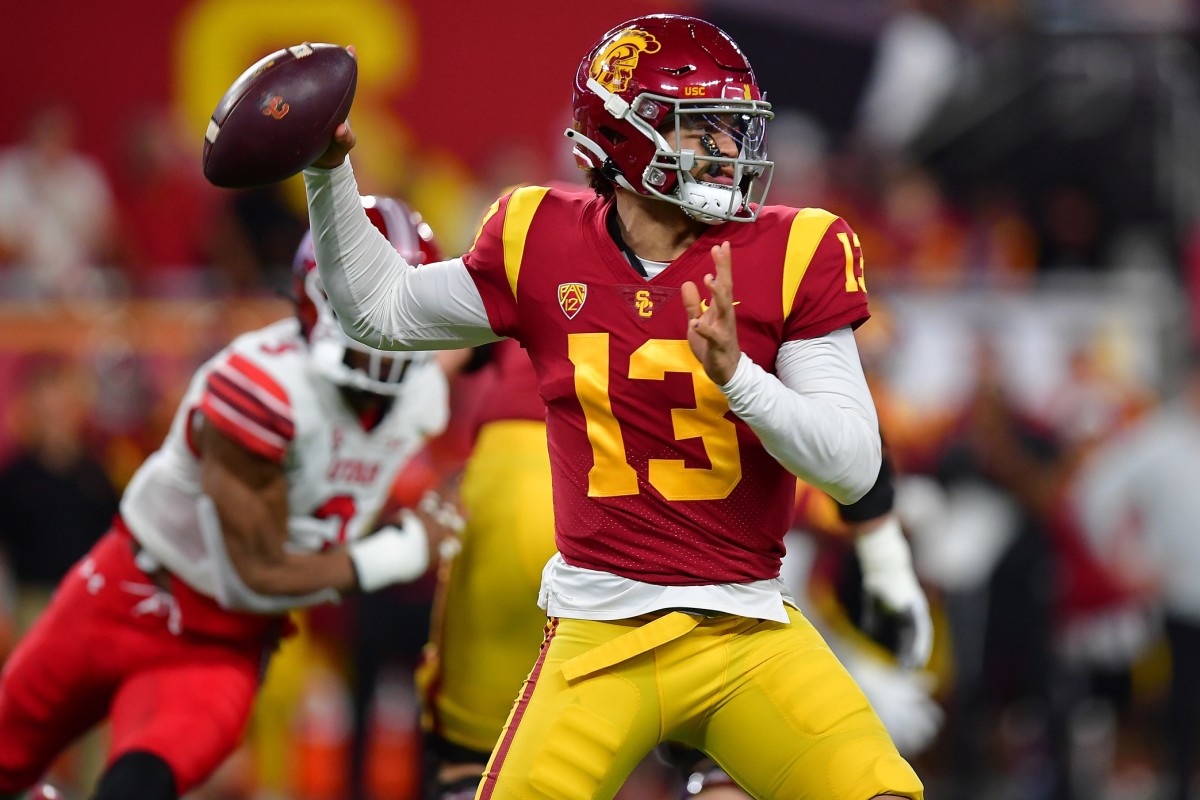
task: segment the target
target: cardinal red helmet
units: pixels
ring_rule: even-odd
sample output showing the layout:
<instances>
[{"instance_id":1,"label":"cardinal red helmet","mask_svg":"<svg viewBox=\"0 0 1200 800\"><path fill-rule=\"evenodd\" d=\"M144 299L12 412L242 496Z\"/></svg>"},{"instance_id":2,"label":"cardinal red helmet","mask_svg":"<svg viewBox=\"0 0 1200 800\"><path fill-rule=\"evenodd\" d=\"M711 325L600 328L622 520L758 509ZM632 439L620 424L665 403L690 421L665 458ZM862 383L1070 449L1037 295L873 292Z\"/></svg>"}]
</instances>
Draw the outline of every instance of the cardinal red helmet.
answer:
<instances>
[{"instance_id":1,"label":"cardinal red helmet","mask_svg":"<svg viewBox=\"0 0 1200 800\"><path fill-rule=\"evenodd\" d=\"M311 356L317 369L335 383L381 394L396 394L412 363L429 360L429 354L421 352L383 352L357 342L344 333L336 319L322 286L316 264L311 232L306 232L297 250L293 264L293 292L302 333L309 342ZM414 266L442 260L441 253L430 227L419 214L401 200L384 196L364 196L360 199L368 217L406 261ZM350 351L362 352L367 358L349 356Z\"/></svg>"},{"instance_id":2,"label":"cardinal red helmet","mask_svg":"<svg viewBox=\"0 0 1200 800\"><path fill-rule=\"evenodd\" d=\"M582 168L593 169L623 188L681 206L692 217L707 222L752 221L758 209L750 203L752 191L760 204L765 198L772 163L765 156L765 124L773 116L744 53L725 32L704 20L680 15L660 14L635 18L607 32L580 63L575 80L573 100L574 126L565 133L574 143L573 152ZM679 145L698 142L703 152ZM719 148L717 138L732 144ZM766 174L762 187L756 184Z\"/></svg>"}]
</instances>

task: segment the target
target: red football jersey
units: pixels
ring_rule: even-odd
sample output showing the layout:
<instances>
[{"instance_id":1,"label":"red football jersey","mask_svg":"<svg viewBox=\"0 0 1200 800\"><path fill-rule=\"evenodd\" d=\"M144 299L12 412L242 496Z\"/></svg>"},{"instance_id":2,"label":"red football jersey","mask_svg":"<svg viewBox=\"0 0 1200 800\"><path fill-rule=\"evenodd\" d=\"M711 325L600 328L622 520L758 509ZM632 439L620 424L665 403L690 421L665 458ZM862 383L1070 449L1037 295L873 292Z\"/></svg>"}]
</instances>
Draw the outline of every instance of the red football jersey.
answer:
<instances>
[{"instance_id":1,"label":"red football jersey","mask_svg":"<svg viewBox=\"0 0 1200 800\"><path fill-rule=\"evenodd\" d=\"M724 240L731 242L735 309L741 350L771 373L783 341L817 337L869 317L858 239L844 221L820 209L763 208L757 222L712 225L688 250L648 282L634 270L605 228L610 203L590 194L523 186L496 202L464 260L481 294L494 331L519 340L529 352L547 410L549 448L552 466L557 547L568 563L659 584L699 584L747 581L777 577L795 492L795 478L766 452L754 433L729 410L727 400L690 351L680 285L690 279L704 291L703 275L714 271L710 248Z\"/></svg>"}]
</instances>

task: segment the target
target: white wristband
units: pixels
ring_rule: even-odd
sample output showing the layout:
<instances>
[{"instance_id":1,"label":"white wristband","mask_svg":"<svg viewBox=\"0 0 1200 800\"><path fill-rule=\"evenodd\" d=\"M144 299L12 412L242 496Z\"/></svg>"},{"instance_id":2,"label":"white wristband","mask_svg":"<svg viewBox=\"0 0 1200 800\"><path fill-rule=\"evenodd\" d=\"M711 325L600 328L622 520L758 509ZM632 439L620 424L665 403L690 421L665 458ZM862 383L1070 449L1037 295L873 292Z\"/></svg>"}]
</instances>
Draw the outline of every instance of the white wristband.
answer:
<instances>
[{"instance_id":1,"label":"white wristband","mask_svg":"<svg viewBox=\"0 0 1200 800\"><path fill-rule=\"evenodd\" d=\"M412 512L402 511L403 527L388 525L369 535L348 545L348 553L354 566L360 589L365 592L375 591L390 584L411 581L423 575L429 564L428 542L424 525Z\"/></svg>"}]
</instances>

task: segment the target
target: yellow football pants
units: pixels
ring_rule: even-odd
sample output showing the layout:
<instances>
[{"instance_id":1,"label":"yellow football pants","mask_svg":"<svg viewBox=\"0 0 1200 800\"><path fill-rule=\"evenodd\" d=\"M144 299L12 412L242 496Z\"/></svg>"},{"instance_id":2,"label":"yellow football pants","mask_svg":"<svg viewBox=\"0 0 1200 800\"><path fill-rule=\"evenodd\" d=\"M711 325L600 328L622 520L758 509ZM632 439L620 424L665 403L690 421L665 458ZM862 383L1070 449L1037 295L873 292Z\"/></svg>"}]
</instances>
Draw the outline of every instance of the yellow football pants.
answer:
<instances>
[{"instance_id":1,"label":"yellow football pants","mask_svg":"<svg viewBox=\"0 0 1200 800\"><path fill-rule=\"evenodd\" d=\"M704 750L754 797L776 800L867 800L883 792L923 800L923 784L897 751L867 700L818 634L797 610L789 608L791 625L725 615L698 616L674 610L621 621L550 620L542 651L511 713L477 796L483 800L589 800L613 797L633 768L661 741L674 740Z\"/></svg>"},{"instance_id":2,"label":"yellow football pants","mask_svg":"<svg viewBox=\"0 0 1200 800\"><path fill-rule=\"evenodd\" d=\"M460 551L441 576L430 641L417 676L423 699L423 727L460 746L487 753L492 750L522 684L537 656L547 617L536 604L542 568L555 551L551 483L545 423L530 421L500 421L483 426L464 473L460 496L467 520Z\"/></svg>"}]
</instances>

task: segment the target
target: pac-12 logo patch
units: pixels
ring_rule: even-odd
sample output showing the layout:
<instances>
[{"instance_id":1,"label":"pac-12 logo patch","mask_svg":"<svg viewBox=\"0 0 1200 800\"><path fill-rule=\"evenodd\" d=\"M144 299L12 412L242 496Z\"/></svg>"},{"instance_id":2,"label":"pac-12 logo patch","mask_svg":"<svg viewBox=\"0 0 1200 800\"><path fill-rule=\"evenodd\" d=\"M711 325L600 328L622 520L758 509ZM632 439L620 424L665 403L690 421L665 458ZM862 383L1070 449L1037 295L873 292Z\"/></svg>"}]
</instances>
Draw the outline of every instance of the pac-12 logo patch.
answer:
<instances>
[{"instance_id":1,"label":"pac-12 logo patch","mask_svg":"<svg viewBox=\"0 0 1200 800\"><path fill-rule=\"evenodd\" d=\"M573 319L581 309L586 301L587 291L587 285L580 283L566 283L558 285L558 298L561 309L568 319Z\"/></svg>"}]
</instances>

